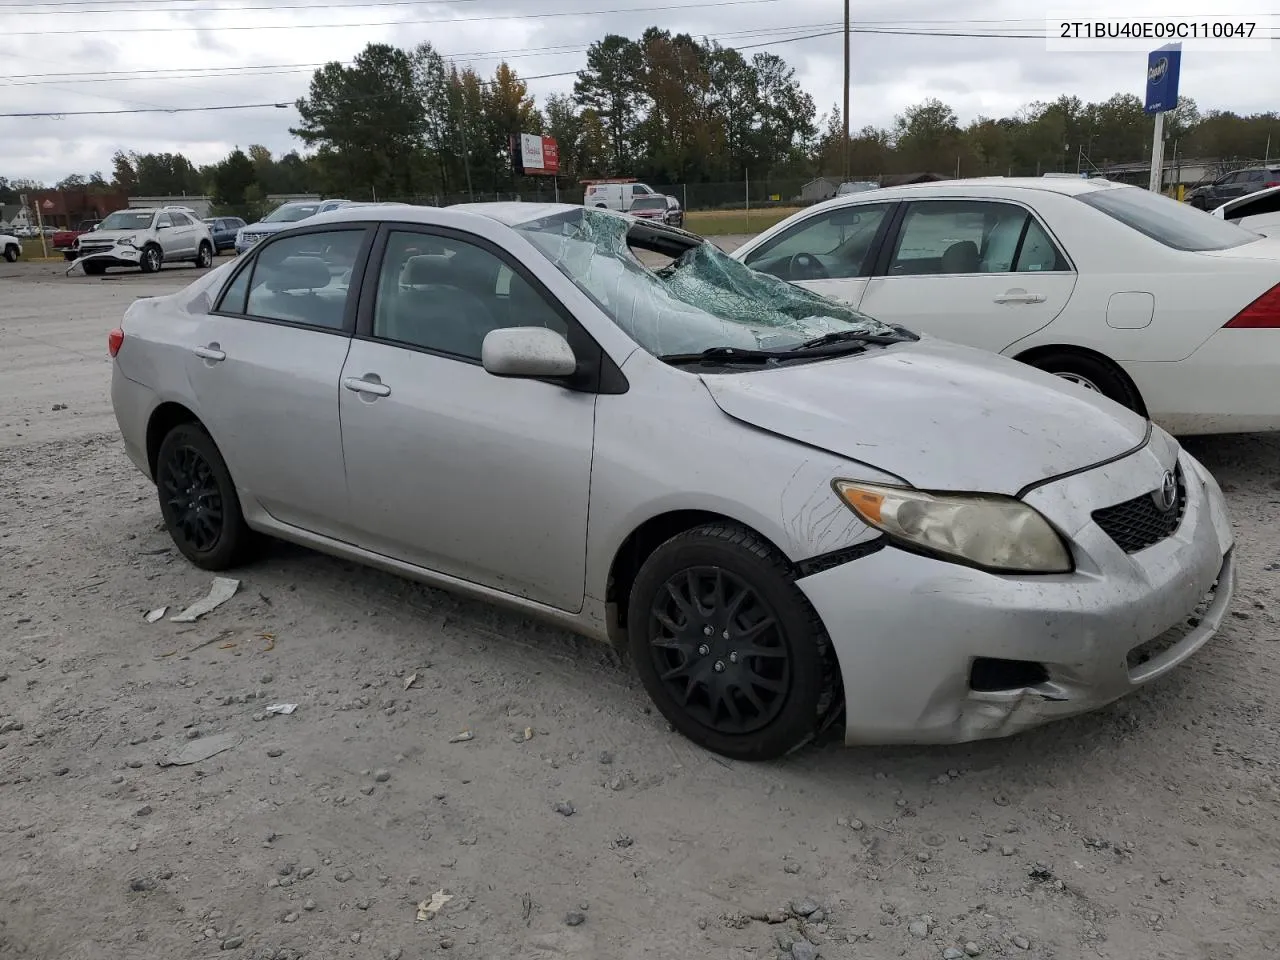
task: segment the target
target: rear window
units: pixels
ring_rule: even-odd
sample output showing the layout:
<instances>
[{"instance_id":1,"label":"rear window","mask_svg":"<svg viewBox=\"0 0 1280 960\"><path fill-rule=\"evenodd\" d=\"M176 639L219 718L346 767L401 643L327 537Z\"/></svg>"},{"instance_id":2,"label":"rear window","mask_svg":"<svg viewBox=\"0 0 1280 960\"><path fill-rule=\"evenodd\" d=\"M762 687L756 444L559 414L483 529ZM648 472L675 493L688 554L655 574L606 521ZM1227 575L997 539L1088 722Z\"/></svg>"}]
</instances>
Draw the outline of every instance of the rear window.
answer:
<instances>
[{"instance_id":1,"label":"rear window","mask_svg":"<svg viewBox=\"0 0 1280 960\"><path fill-rule=\"evenodd\" d=\"M1150 238L1174 249L1186 251L1205 251L1227 249L1258 240L1259 235L1170 198L1135 187L1107 188L1076 194L1077 199Z\"/></svg>"}]
</instances>

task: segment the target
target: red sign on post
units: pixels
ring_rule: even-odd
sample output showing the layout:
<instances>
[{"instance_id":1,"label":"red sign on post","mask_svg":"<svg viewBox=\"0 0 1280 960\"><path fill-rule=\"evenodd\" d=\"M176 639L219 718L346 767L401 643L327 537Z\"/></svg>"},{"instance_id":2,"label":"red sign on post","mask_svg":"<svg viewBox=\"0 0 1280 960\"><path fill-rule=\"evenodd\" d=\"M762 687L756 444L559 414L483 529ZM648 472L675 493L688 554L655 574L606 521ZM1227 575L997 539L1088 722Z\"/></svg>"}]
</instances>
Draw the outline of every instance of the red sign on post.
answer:
<instances>
[{"instance_id":1,"label":"red sign on post","mask_svg":"<svg viewBox=\"0 0 1280 960\"><path fill-rule=\"evenodd\" d=\"M514 152L518 172L524 175L558 175L560 167L557 141L553 138L534 134L520 134L518 138L518 152Z\"/></svg>"}]
</instances>

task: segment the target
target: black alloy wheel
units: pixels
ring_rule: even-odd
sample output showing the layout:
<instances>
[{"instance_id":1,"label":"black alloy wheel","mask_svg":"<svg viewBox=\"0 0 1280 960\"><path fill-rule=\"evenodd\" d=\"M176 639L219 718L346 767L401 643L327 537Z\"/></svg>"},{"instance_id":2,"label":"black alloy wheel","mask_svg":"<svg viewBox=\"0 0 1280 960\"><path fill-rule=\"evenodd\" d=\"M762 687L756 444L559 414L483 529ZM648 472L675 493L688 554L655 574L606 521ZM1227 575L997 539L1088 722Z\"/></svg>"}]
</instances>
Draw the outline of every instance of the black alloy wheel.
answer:
<instances>
[{"instance_id":1,"label":"black alloy wheel","mask_svg":"<svg viewBox=\"0 0 1280 960\"><path fill-rule=\"evenodd\" d=\"M756 590L736 576L720 567L695 567L684 570L666 581L650 607L649 648L661 681L692 718L716 733L737 735L753 733L772 722L784 706L790 682L789 651L781 635L778 616Z\"/></svg>"},{"instance_id":2,"label":"black alloy wheel","mask_svg":"<svg viewBox=\"0 0 1280 960\"><path fill-rule=\"evenodd\" d=\"M223 530L223 509L221 493L210 464L191 445L174 448L161 468L160 485L175 526L186 543L198 553L207 553L216 548Z\"/></svg>"},{"instance_id":3,"label":"black alloy wheel","mask_svg":"<svg viewBox=\"0 0 1280 960\"><path fill-rule=\"evenodd\" d=\"M174 543L189 560L204 569L221 570L237 565L246 553L253 536L244 520L234 486L224 461L208 433L196 423L185 423L174 428L165 438L157 455L156 480L162 516Z\"/></svg>"},{"instance_id":4,"label":"black alloy wheel","mask_svg":"<svg viewBox=\"0 0 1280 960\"><path fill-rule=\"evenodd\" d=\"M675 536L654 550L640 568L628 601L627 628L632 659L651 698L671 724L695 743L734 759L763 760L777 758L811 740L839 702L839 675L823 624L796 584L787 560L750 530L728 524L709 524Z\"/></svg>"}]
</instances>

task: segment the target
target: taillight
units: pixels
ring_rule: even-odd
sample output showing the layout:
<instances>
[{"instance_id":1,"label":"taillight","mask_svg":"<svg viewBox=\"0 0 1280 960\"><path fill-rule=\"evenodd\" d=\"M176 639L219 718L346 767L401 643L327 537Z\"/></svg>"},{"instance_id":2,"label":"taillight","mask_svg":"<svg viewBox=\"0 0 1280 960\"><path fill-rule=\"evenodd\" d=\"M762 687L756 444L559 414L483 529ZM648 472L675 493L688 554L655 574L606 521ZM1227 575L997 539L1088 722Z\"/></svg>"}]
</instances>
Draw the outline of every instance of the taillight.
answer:
<instances>
[{"instance_id":1,"label":"taillight","mask_svg":"<svg viewBox=\"0 0 1280 960\"><path fill-rule=\"evenodd\" d=\"M1269 188L1276 187L1280 186L1280 181L1271 181L1264 184L1262 188Z\"/></svg>"},{"instance_id":2,"label":"taillight","mask_svg":"<svg viewBox=\"0 0 1280 960\"><path fill-rule=\"evenodd\" d=\"M123 343L125 335L123 330L118 327L109 332L108 338L108 349L109 353L112 358L116 357Z\"/></svg>"},{"instance_id":3,"label":"taillight","mask_svg":"<svg viewBox=\"0 0 1280 960\"><path fill-rule=\"evenodd\" d=\"M1246 328L1280 328L1280 285L1278 283L1242 310L1226 324L1225 328L1241 329Z\"/></svg>"}]
</instances>

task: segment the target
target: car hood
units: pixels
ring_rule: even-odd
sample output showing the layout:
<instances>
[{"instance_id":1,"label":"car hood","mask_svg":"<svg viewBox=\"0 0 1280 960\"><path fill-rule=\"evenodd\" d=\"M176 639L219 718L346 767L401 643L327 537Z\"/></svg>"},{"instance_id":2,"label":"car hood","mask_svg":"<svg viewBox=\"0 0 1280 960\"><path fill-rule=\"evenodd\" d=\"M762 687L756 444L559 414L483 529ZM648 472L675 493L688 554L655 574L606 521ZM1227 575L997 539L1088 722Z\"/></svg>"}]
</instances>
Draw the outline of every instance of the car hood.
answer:
<instances>
[{"instance_id":1,"label":"car hood","mask_svg":"<svg viewBox=\"0 0 1280 960\"><path fill-rule=\"evenodd\" d=\"M292 226L303 221L295 221L291 222L257 222L238 229L247 232L257 232L261 233L276 232L289 226Z\"/></svg>"},{"instance_id":2,"label":"car hood","mask_svg":"<svg viewBox=\"0 0 1280 960\"><path fill-rule=\"evenodd\" d=\"M842 358L738 374L702 375L702 379L718 406L729 416L759 428L865 463L921 489L1015 495L1028 485L1112 460L1145 444L1150 429L1147 420L1119 405L1014 360L930 338Z\"/></svg>"},{"instance_id":3,"label":"car hood","mask_svg":"<svg viewBox=\"0 0 1280 960\"><path fill-rule=\"evenodd\" d=\"M78 239L82 241L101 241L109 243L113 243L125 238L134 237L149 233L146 228L130 230L103 230L91 231L80 234Z\"/></svg>"}]
</instances>

